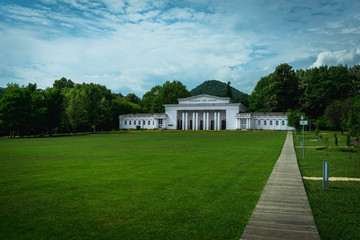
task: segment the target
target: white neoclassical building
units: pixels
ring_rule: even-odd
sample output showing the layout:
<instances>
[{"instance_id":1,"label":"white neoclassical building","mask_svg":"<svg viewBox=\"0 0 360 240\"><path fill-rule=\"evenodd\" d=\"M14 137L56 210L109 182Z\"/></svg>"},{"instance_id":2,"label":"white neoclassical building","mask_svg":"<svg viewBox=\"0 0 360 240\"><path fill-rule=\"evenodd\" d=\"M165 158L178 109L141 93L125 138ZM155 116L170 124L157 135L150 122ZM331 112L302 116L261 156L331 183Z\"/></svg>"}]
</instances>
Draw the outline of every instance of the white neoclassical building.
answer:
<instances>
[{"instance_id":1,"label":"white neoclassical building","mask_svg":"<svg viewBox=\"0 0 360 240\"><path fill-rule=\"evenodd\" d=\"M187 98L182 98L178 99L178 104L165 104L165 113L157 114L133 114L121 115L119 118L119 129L156 129L201 130L293 130L287 124L287 112L274 113L270 112L248 113L245 112L246 108L240 103L233 103L231 99L226 97L217 97L204 94Z\"/></svg>"}]
</instances>

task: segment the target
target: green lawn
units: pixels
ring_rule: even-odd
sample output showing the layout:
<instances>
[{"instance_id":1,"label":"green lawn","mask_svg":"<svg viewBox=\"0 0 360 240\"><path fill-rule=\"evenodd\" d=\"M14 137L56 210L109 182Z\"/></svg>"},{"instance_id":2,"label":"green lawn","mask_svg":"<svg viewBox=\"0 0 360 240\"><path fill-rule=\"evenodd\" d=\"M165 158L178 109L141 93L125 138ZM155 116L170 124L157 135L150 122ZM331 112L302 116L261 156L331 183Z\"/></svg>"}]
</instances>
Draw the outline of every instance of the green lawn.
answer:
<instances>
[{"instance_id":1,"label":"green lawn","mask_svg":"<svg viewBox=\"0 0 360 240\"><path fill-rule=\"evenodd\" d=\"M127 133L46 138L0 139L0 239L197 239L239 239L254 208L265 184L279 155L286 136L285 132L159 132L155 133Z\"/></svg>"},{"instance_id":2,"label":"green lawn","mask_svg":"<svg viewBox=\"0 0 360 240\"><path fill-rule=\"evenodd\" d=\"M322 189L322 181L318 181L304 180L305 185L309 200L319 232L322 240L334 239L360 239L360 182L329 182L329 189ZM302 140L302 135L298 135L298 141L294 134L294 141L296 148L297 156L301 172L303 176L316 177L322 177L322 161L329 161L329 177L360 177L357 167L357 159L356 152L351 153L351 160L346 145L346 136L341 134L341 132L321 132L322 140L318 140L314 132L306 132L305 137L305 159L303 159L303 154L299 144ZM334 134L337 134L338 140L338 147L335 146ZM326 151L326 138L328 138L329 151Z\"/></svg>"}]
</instances>

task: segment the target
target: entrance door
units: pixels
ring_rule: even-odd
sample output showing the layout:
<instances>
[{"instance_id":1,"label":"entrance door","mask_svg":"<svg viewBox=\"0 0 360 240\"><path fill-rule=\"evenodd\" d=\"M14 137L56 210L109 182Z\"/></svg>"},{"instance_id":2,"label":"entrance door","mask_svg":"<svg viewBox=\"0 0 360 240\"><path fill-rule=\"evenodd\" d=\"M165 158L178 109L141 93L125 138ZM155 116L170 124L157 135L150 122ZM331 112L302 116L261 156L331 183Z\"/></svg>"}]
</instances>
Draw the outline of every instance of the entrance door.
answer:
<instances>
[{"instance_id":1,"label":"entrance door","mask_svg":"<svg viewBox=\"0 0 360 240\"><path fill-rule=\"evenodd\" d=\"M222 120L221 123L221 128L222 130L226 130L226 120Z\"/></svg>"},{"instance_id":2,"label":"entrance door","mask_svg":"<svg viewBox=\"0 0 360 240\"><path fill-rule=\"evenodd\" d=\"M200 120L200 130L203 130L203 120Z\"/></svg>"},{"instance_id":3,"label":"entrance door","mask_svg":"<svg viewBox=\"0 0 360 240\"><path fill-rule=\"evenodd\" d=\"M211 120L211 123L210 130L214 130L214 120Z\"/></svg>"}]
</instances>

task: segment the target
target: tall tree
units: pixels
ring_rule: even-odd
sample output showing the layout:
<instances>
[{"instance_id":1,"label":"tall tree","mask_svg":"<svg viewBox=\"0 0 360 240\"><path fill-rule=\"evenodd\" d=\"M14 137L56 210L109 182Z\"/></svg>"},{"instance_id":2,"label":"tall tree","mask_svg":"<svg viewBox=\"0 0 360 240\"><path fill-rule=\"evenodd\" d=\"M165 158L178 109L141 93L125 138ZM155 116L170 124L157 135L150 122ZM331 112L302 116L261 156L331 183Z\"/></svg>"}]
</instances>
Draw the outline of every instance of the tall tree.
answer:
<instances>
[{"instance_id":1,"label":"tall tree","mask_svg":"<svg viewBox=\"0 0 360 240\"><path fill-rule=\"evenodd\" d=\"M65 111L67 119L64 121L68 120L68 122L74 131L76 132L81 125L85 125L86 123L86 93L82 90L80 85L77 85L73 88L69 89L65 89Z\"/></svg>"},{"instance_id":2,"label":"tall tree","mask_svg":"<svg viewBox=\"0 0 360 240\"><path fill-rule=\"evenodd\" d=\"M226 87L226 97L229 97L231 100L233 98L232 94L232 90L230 84L231 86L231 82L229 80Z\"/></svg>"},{"instance_id":3,"label":"tall tree","mask_svg":"<svg viewBox=\"0 0 360 240\"><path fill-rule=\"evenodd\" d=\"M305 112L310 117L315 119L323 115L326 108L332 101L337 100L342 100L348 98L351 94L351 82L348 73L347 67L341 65L337 66L333 66L329 68L328 66L322 66L307 70L307 72L301 82L300 86L302 94L300 98L300 106L301 111Z\"/></svg>"},{"instance_id":4,"label":"tall tree","mask_svg":"<svg viewBox=\"0 0 360 240\"><path fill-rule=\"evenodd\" d=\"M72 88L76 85L75 84L71 79L67 79L64 77L60 78L62 79L56 80L54 81L53 86L53 87L58 89L60 90L64 90L66 88Z\"/></svg>"},{"instance_id":5,"label":"tall tree","mask_svg":"<svg viewBox=\"0 0 360 240\"><path fill-rule=\"evenodd\" d=\"M138 104L140 103L141 99L133 93L130 93L126 95L125 98L126 100L133 103Z\"/></svg>"},{"instance_id":6,"label":"tall tree","mask_svg":"<svg viewBox=\"0 0 360 240\"><path fill-rule=\"evenodd\" d=\"M157 86L153 87L150 91L145 94L144 95L141 103L145 111L156 113L164 112L165 109L163 105L166 104L173 104L177 103L177 99L180 98L191 97L190 93L183 84L179 81L174 80L173 82L168 82L170 81L165 82L162 86Z\"/></svg>"}]
</instances>

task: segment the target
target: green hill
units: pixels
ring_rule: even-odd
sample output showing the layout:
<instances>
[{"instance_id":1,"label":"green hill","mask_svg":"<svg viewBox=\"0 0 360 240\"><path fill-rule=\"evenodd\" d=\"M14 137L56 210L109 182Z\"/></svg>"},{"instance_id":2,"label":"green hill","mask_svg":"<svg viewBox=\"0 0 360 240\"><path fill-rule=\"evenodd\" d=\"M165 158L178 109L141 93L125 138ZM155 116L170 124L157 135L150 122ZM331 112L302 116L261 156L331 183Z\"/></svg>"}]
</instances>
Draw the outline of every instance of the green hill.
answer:
<instances>
[{"instance_id":1,"label":"green hill","mask_svg":"<svg viewBox=\"0 0 360 240\"><path fill-rule=\"evenodd\" d=\"M223 82L216 80L209 80L204 82L190 91L191 95L193 96L201 94L205 94L217 96L221 96L222 97L226 95L226 90L227 84ZM249 95L238 90L232 87L231 88L232 92L233 100L237 102L241 102L245 107L248 107L248 97Z\"/></svg>"}]
</instances>

